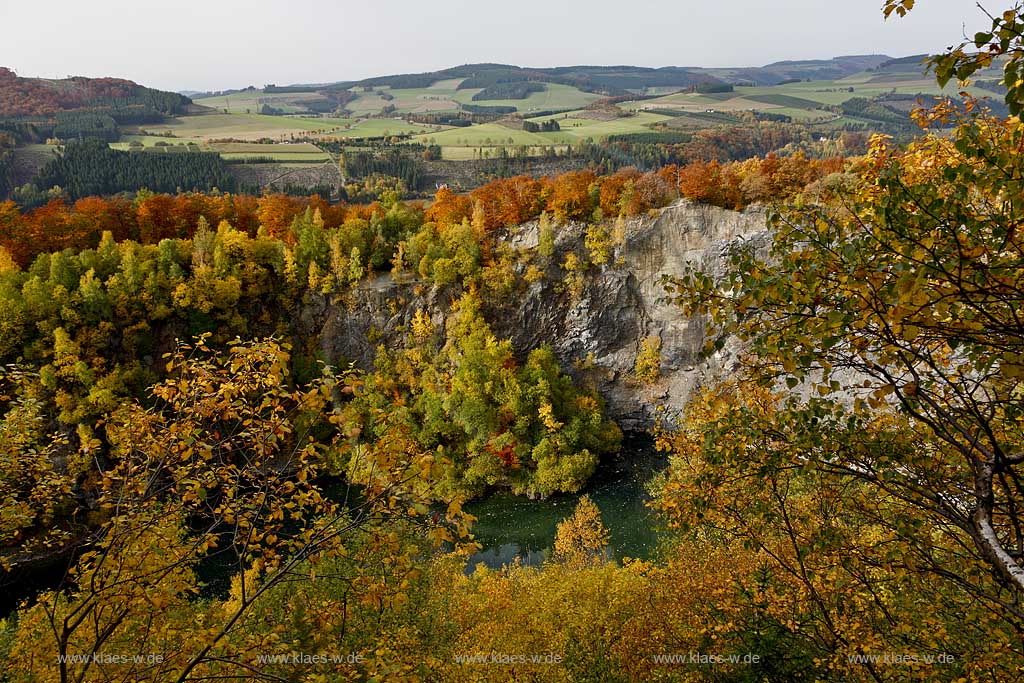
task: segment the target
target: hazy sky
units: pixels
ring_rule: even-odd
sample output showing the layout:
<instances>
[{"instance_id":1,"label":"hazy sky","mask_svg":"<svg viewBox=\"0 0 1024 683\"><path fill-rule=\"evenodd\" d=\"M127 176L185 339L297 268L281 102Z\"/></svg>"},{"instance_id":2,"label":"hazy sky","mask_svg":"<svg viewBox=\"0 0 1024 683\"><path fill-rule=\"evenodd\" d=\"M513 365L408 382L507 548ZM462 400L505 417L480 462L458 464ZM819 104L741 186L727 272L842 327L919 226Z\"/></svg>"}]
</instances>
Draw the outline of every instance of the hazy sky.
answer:
<instances>
[{"instance_id":1,"label":"hazy sky","mask_svg":"<svg viewBox=\"0 0 1024 683\"><path fill-rule=\"evenodd\" d=\"M935 51L960 40L965 22L972 33L987 23L970 0L921 0L907 19L883 21L880 0L441 0L176 0L51 0L40 3L0 0L0 63L25 76L120 76L163 89L218 89L250 85L328 82L395 73L420 72L472 62L497 62L539 67L578 64L625 64L649 66L751 66L786 59L826 58L843 54L885 53L896 56Z\"/></svg>"}]
</instances>

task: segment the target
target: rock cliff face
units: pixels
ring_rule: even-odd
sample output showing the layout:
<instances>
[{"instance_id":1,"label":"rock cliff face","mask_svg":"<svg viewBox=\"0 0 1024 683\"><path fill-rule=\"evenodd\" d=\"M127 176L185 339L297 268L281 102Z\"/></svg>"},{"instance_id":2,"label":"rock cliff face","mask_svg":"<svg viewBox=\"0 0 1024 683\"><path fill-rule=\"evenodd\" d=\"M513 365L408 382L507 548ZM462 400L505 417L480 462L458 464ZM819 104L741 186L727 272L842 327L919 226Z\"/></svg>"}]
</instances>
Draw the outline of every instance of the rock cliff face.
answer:
<instances>
[{"instance_id":1,"label":"rock cliff face","mask_svg":"<svg viewBox=\"0 0 1024 683\"><path fill-rule=\"evenodd\" d=\"M565 225L557 231L556 253L543 278L521 288L505 301L487 301L487 316L497 337L511 339L516 350L524 355L531 349L544 344L552 346L564 369L580 381L593 383L607 402L610 413L624 429L643 429L652 425L657 404L672 409L682 408L694 387L728 368L730 353L703 361L699 355L705 341L704 321L686 318L679 308L665 301L662 275L682 273L689 263L712 272L722 272L730 245L743 241L764 250L770 242L763 210L753 208L742 213L681 201L651 216L628 222L625 241L614 253L611 264L588 269L581 296L573 298L565 288L558 265L570 249L584 255L582 225ZM444 288L429 288L413 282L397 282L388 275L361 286L347 303L320 307L313 317L323 322L319 332L323 357L330 362L349 360L364 368L371 368L377 344L400 343L402 328L410 322L417 309L427 310L438 326L442 325L457 293ZM653 386L635 381L633 371L641 341L652 335L662 339L661 376ZM513 247L526 252L537 245L537 224L522 225L503 238Z\"/></svg>"}]
</instances>

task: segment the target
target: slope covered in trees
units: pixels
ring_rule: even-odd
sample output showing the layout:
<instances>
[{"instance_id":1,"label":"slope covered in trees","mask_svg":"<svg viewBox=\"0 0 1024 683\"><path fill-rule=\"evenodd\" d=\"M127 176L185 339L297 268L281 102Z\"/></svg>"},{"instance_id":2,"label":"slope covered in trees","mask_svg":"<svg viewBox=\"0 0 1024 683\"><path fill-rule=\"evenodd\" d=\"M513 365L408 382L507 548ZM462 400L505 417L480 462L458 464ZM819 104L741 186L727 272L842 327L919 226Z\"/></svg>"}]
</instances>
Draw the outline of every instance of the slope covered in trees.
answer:
<instances>
[{"instance_id":1,"label":"slope covered in trees","mask_svg":"<svg viewBox=\"0 0 1024 683\"><path fill-rule=\"evenodd\" d=\"M190 102L189 98L173 93L150 89L124 79L108 78L93 79L78 77L61 80L49 80L20 77L9 69L0 66L0 119L50 117L61 111L97 107L134 107L153 110L162 114L181 114Z\"/></svg>"},{"instance_id":2,"label":"slope covered in trees","mask_svg":"<svg viewBox=\"0 0 1024 683\"><path fill-rule=\"evenodd\" d=\"M182 190L211 190L219 188L229 191L235 189L237 182L217 153L186 151L162 154L126 152L110 149L104 141L94 138L67 145L62 155L46 164L33 181L36 187L46 189L59 186L73 199L96 195L104 195L146 189L158 192L172 192Z\"/></svg>"}]
</instances>

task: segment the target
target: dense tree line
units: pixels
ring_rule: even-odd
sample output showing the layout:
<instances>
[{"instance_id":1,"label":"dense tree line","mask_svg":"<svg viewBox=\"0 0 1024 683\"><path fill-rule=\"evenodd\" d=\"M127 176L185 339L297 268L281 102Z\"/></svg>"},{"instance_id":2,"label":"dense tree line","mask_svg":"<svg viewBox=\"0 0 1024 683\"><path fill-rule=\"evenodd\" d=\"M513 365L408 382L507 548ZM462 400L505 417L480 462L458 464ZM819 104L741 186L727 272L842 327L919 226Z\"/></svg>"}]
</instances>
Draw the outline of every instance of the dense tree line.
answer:
<instances>
[{"instance_id":1,"label":"dense tree line","mask_svg":"<svg viewBox=\"0 0 1024 683\"><path fill-rule=\"evenodd\" d=\"M556 132L561 130L560 125L556 119L550 119L539 123L533 121L525 120L523 122L523 130L529 132Z\"/></svg>"},{"instance_id":2,"label":"dense tree line","mask_svg":"<svg viewBox=\"0 0 1024 683\"><path fill-rule=\"evenodd\" d=\"M833 173L841 172L849 165L840 158L814 160L799 154L789 157L769 157L734 163L696 162L682 166L670 165L645 174L628 167L604 177L585 170L550 178L501 177L463 196L442 187L426 212L426 221L455 224L472 217L477 206L482 229L490 231L536 219L546 210L560 220L592 220L598 208L602 217L640 214L668 203L677 195L739 209L750 203L786 199ZM117 241L130 240L152 245L166 238L188 239L201 215L213 226L225 220L244 233L254 235L261 225L271 235L284 235L293 221L308 208L319 211L328 229L338 228L349 216L369 220L381 211L381 204L330 204L318 196L295 196L289 193L268 194L262 197L249 195L189 193L169 195L140 190L132 201L118 196L108 198L86 197L69 204L64 196L48 197L45 206L22 210L13 202L0 203L0 244L21 266L27 266L39 253L96 248L102 231L110 231ZM388 263L394 254L374 249L374 263ZM374 197L389 196L384 190Z\"/></svg>"},{"instance_id":3,"label":"dense tree line","mask_svg":"<svg viewBox=\"0 0 1024 683\"><path fill-rule=\"evenodd\" d=\"M693 91L702 94L725 93L734 92L734 86L728 83L702 82L693 86Z\"/></svg>"},{"instance_id":4,"label":"dense tree line","mask_svg":"<svg viewBox=\"0 0 1024 683\"><path fill-rule=\"evenodd\" d=\"M542 92L546 90L546 86L542 83L530 81L521 81L517 82L503 82L490 85L473 95L473 101L490 100L510 100L525 99L535 92Z\"/></svg>"},{"instance_id":5,"label":"dense tree line","mask_svg":"<svg viewBox=\"0 0 1024 683\"><path fill-rule=\"evenodd\" d=\"M215 153L185 151L173 154L160 154L140 152L126 152L110 149L102 140L91 139L65 146L63 155L48 162L31 183L41 189L59 186L73 199L89 196L147 189L159 192L172 192L183 189L200 190L224 189L229 191L235 188L236 181L219 155Z\"/></svg>"},{"instance_id":6,"label":"dense tree line","mask_svg":"<svg viewBox=\"0 0 1024 683\"><path fill-rule=\"evenodd\" d=\"M399 179L410 190L420 189L421 165L415 151L409 151L394 146L372 150L357 150L344 152L343 159L346 176L357 179L375 175L383 175Z\"/></svg>"},{"instance_id":7,"label":"dense tree line","mask_svg":"<svg viewBox=\"0 0 1024 683\"><path fill-rule=\"evenodd\" d=\"M114 118L108 114L89 110L73 110L56 113L56 122L53 128L53 137L66 141L81 140L88 137L102 140L106 142L115 142L120 138L120 132Z\"/></svg>"},{"instance_id":8,"label":"dense tree line","mask_svg":"<svg viewBox=\"0 0 1024 683\"><path fill-rule=\"evenodd\" d=\"M848 139L821 141L816 133L805 126L773 121L758 121L752 115L746 125L721 126L688 132L663 131L650 133L609 136L606 140L582 145L575 151L602 172L611 172L619 168L634 166L648 170L671 164L684 165L699 161L728 162L776 153L781 155L792 154L798 149L808 156L824 157L840 155L855 155L865 152L862 138L850 136L846 145L842 140Z\"/></svg>"},{"instance_id":9,"label":"dense tree line","mask_svg":"<svg viewBox=\"0 0 1024 683\"><path fill-rule=\"evenodd\" d=\"M892 124L906 126L914 126L912 122L905 113L895 111L874 100L862 97L855 97L847 100L840 105L840 109L844 114L887 124Z\"/></svg>"},{"instance_id":10,"label":"dense tree line","mask_svg":"<svg viewBox=\"0 0 1024 683\"><path fill-rule=\"evenodd\" d=\"M486 105L462 104L461 109L472 114L496 117L514 113L518 110L515 106L505 105Z\"/></svg>"},{"instance_id":11,"label":"dense tree line","mask_svg":"<svg viewBox=\"0 0 1024 683\"><path fill-rule=\"evenodd\" d=\"M11 177L13 169L13 154L16 143L14 136L4 131L0 130L0 197L6 196L11 187L12 182Z\"/></svg>"},{"instance_id":12,"label":"dense tree line","mask_svg":"<svg viewBox=\"0 0 1024 683\"><path fill-rule=\"evenodd\" d=\"M433 125L443 125L457 127L468 127L472 125L476 122L485 122L497 117L474 116L470 116L468 111L465 113L435 113L413 114L407 115L406 119L411 122L428 124Z\"/></svg>"}]
</instances>

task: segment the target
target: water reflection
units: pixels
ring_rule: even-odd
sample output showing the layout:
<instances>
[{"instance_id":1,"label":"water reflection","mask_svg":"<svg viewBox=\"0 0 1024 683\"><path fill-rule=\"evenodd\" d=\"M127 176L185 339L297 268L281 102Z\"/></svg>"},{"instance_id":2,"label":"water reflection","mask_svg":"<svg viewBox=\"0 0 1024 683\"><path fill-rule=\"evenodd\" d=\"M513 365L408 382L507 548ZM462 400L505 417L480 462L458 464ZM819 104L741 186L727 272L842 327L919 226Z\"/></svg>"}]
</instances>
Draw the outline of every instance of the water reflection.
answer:
<instances>
[{"instance_id":1,"label":"water reflection","mask_svg":"<svg viewBox=\"0 0 1024 683\"><path fill-rule=\"evenodd\" d=\"M502 491L465 505L465 510L478 518L472 528L476 539L484 548L469 558L466 570L471 573L480 564L497 569L518 559L526 566L540 565L550 554L558 523L573 512L580 497L586 493L600 509L603 521L610 533L609 553L620 562L626 557L648 559L654 551L657 543L655 530L656 518L645 503L650 499L645 486L653 475L663 469L666 463L664 457L654 451L651 439L645 435L633 435L626 440L620 453L603 463L586 489L578 494L554 496L542 501L533 501Z\"/></svg>"},{"instance_id":2,"label":"water reflection","mask_svg":"<svg viewBox=\"0 0 1024 683\"><path fill-rule=\"evenodd\" d=\"M467 562L466 573L471 574L481 564L491 569L499 569L504 566L511 564L517 559L525 566L540 566L547 558L549 553L545 550L539 550L525 549L517 543L512 542L485 549L470 556Z\"/></svg>"}]
</instances>

